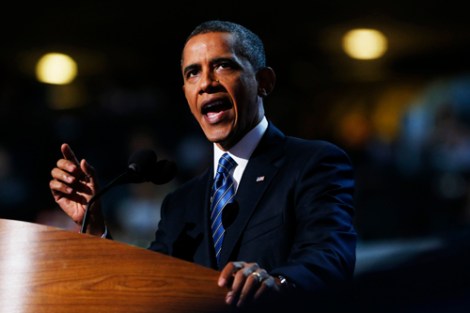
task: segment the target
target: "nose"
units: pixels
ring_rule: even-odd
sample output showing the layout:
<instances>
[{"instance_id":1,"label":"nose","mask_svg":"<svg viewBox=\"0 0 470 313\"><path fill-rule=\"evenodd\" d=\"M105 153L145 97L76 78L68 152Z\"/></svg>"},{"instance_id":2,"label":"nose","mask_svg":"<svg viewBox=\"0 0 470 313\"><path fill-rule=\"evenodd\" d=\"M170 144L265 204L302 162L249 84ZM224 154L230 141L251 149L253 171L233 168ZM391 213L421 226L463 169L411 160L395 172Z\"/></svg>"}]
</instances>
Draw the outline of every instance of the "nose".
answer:
<instances>
[{"instance_id":1,"label":"nose","mask_svg":"<svg viewBox=\"0 0 470 313\"><path fill-rule=\"evenodd\" d=\"M204 75L200 82L200 93L209 92L215 87L217 87L220 83L218 79L212 74L206 74L208 75Z\"/></svg>"}]
</instances>

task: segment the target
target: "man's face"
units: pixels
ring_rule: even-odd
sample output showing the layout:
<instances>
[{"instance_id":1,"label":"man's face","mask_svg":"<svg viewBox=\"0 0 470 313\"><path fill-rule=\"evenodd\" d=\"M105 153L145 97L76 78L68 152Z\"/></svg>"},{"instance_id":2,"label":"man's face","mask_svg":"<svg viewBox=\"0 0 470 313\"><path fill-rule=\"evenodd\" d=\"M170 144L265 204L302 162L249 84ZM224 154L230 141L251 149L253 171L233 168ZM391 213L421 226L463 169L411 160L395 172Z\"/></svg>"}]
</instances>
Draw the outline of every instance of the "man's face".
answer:
<instances>
[{"instance_id":1,"label":"man's face","mask_svg":"<svg viewBox=\"0 0 470 313\"><path fill-rule=\"evenodd\" d=\"M228 33L215 32L197 35L188 41L183 51L182 72L184 81L183 90L191 111L198 122L209 141L217 143L222 149L227 150L235 144L260 121L264 113L261 99L258 95L258 84L255 71L247 59L237 53L235 48L236 42L234 37Z\"/></svg>"}]
</instances>

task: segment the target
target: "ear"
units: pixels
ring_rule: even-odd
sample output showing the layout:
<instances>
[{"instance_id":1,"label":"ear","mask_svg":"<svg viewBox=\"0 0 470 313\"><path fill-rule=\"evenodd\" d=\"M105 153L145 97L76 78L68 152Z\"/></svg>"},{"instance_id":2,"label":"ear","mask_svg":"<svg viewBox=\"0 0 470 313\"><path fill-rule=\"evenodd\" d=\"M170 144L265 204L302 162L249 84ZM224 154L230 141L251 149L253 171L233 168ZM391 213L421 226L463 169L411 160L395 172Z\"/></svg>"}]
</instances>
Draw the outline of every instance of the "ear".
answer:
<instances>
[{"instance_id":1,"label":"ear","mask_svg":"<svg viewBox=\"0 0 470 313\"><path fill-rule=\"evenodd\" d=\"M261 69L256 73L256 77L258 82L258 95L261 97L265 97L269 95L272 91L274 88L276 80L276 76L274 70L269 67L265 67Z\"/></svg>"}]
</instances>

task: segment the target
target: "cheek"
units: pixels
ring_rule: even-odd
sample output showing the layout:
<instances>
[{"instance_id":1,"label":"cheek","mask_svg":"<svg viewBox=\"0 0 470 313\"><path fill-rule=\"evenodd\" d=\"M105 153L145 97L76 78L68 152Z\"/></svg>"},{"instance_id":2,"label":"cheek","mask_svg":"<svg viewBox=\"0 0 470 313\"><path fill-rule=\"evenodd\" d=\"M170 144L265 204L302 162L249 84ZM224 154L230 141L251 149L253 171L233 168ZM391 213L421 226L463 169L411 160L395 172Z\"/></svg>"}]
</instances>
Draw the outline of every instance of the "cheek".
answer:
<instances>
[{"instance_id":1,"label":"cheek","mask_svg":"<svg viewBox=\"0 0 470 313\"><path fill-rule=\"evenodd\" d=\"M186 89L184 92L185 98L189 107L190 110L192 114L196 114L198 112L197 107L197 102L195 97L191 97L191 93L187 92L186 93Z\"/></svg>"},{"instance_id":2,"label":"cheek","mask_svg":"<svg viewBox=\"0 0 470 313\"><path fill-rule=\"evenodd\" d=\"M237 118L246 118L253 114L253 110L252 105L253 107L256 103L257 95L252 89L247 86L244 90L239 90L238 94L237 92L238 97L236 100L237 105L234 106L234 108L235 114Z\"/></svg>"},{"instance_id":3,"label":"cheek","mask_svg":"<svg viewBox=\"0 0 470 313\"><path fill-rule=\"evenodd\" d=\"M191 112L193 116L197 118L199 114L199 110L196 109L198 108L194 105L189 105L190 112Z\"/></svg>"}]
</instances>

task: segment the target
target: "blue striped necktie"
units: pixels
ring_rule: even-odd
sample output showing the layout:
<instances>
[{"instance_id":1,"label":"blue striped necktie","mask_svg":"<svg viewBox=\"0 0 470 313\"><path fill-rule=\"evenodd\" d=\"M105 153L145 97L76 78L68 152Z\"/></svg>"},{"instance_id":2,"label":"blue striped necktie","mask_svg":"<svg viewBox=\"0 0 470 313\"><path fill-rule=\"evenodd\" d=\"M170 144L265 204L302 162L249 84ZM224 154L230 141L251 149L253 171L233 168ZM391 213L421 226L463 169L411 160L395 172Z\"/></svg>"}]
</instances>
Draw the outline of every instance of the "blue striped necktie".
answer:
<instances>
[{"instance_id":1,"label":"blue striped necktie","mask_svg":"<svg viewBox=\"0 0 470 313\"><path fill-rule=\"evenodd\" d=\"M211 226L214 245L217 262L219 262L219 258L223 241L225 230L222 223L222 213L225 206L229 203L233 202L233 199L235 192L233 180L229 173L232 168L238 164L226 153L224 153L219 160L219 162L212 189L211 206Z\"/></svg>"}]
</instances>

